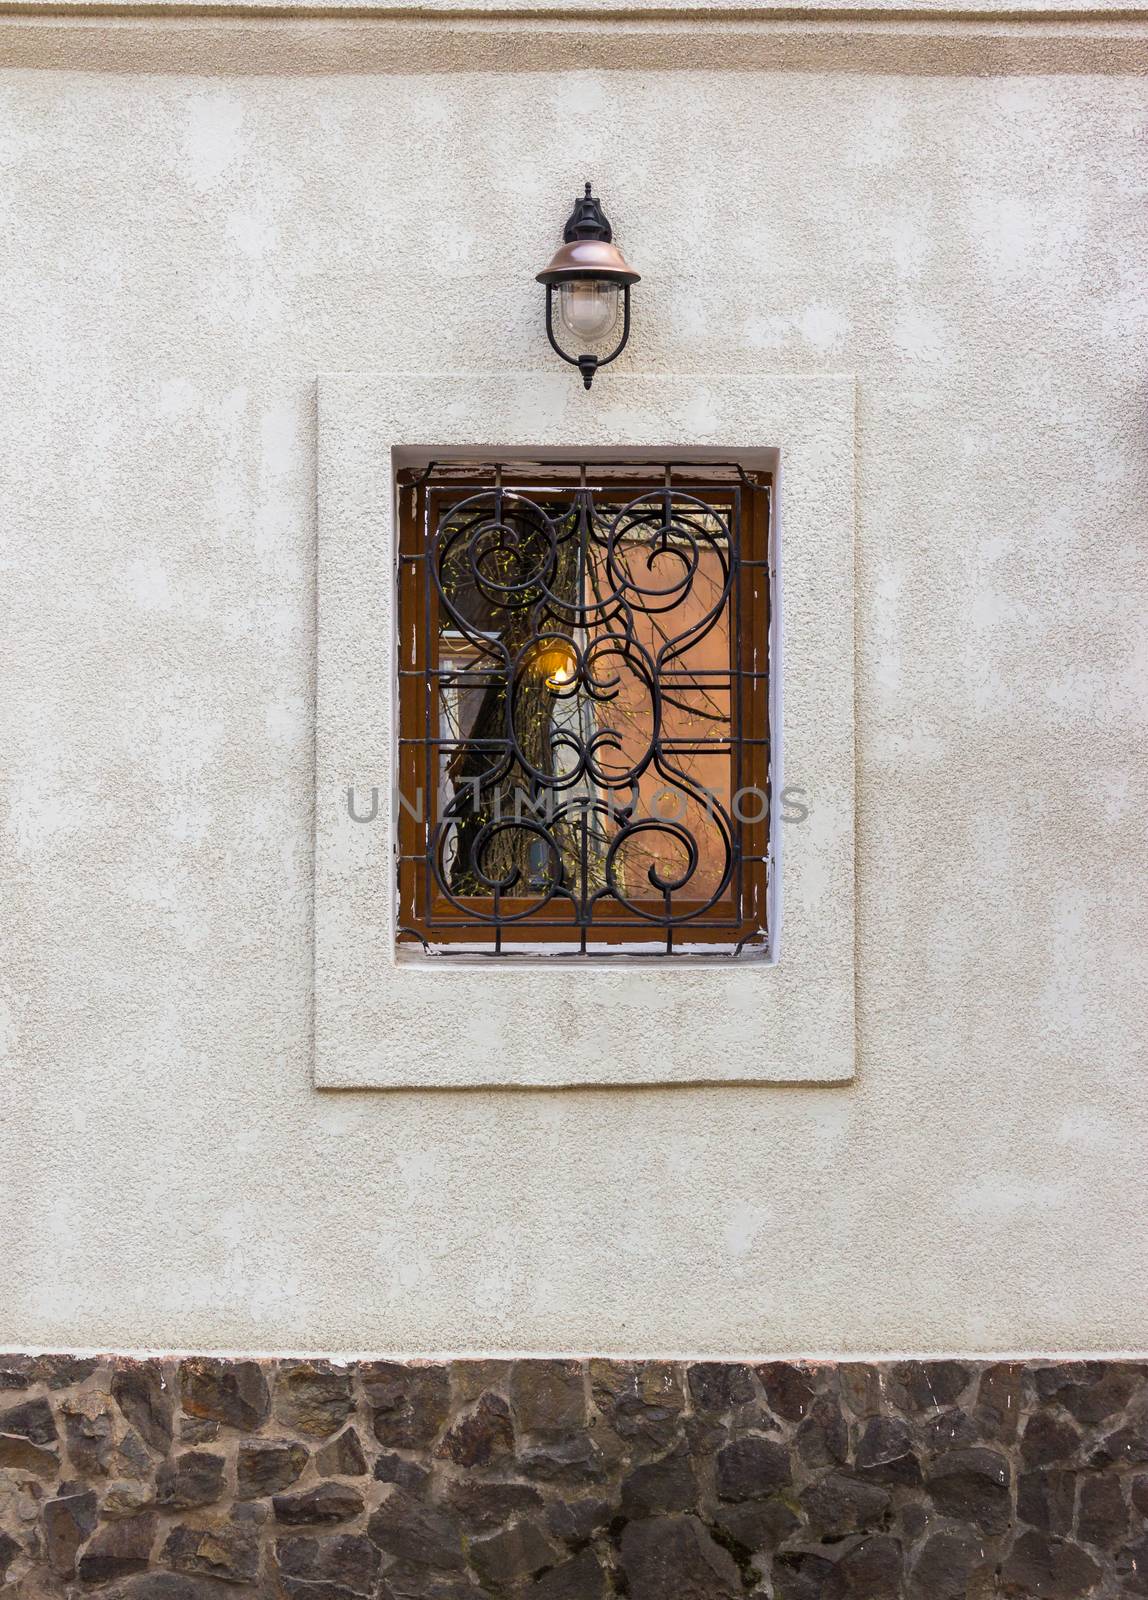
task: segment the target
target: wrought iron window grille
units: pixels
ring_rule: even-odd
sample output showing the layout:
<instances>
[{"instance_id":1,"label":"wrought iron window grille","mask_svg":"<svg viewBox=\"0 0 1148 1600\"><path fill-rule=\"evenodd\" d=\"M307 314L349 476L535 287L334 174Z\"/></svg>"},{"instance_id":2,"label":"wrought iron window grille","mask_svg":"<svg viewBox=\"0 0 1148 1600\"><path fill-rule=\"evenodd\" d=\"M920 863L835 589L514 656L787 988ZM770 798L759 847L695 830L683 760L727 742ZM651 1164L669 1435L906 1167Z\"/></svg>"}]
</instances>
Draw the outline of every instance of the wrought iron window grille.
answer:
<instances>
[{"instance_id":1,"label":"wrought iron window grille","mask_svg":"<svg viewBox=\"0 0 1148 1600\"><path fill-rule=\"evenodd\" d=\"M643 957L760 958L769 955L770 793L769 695L772 558L769 476L728 463L448 462L399 473L397 862L398 942L409 953L507 959Z\"/></svg>"}]
</instances>

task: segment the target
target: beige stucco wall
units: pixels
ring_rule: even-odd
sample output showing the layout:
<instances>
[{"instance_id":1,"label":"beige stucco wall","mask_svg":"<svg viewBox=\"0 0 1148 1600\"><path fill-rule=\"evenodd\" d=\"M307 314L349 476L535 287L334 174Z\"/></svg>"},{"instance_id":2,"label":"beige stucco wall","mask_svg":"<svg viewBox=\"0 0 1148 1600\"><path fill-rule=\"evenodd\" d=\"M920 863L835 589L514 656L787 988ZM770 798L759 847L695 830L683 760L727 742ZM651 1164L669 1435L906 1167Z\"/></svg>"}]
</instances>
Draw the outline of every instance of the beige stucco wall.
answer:
<instances>
[{"instance_id":1,"label":"beige stucco wall","mask_svg":"<svg viewBox=\"0 0 1148 1600\"><path fill-rule=\"evenodd\" d=\"M469 1349L763 1352L1117 1349L1148 1346L1145 825L1148 556L1148 80L1144 25L1093 14L1081 23L940 21L818 27L745 17L730 25L469 21L458 35L426 21L8 18L3 27L3 528L3 1086L0 1090L0 1345L429 1351ZM644 277L629 371L857 374L858 1079L851 1086L384 1094L313 1089L310 1031L316 372L367 369L449 373L540 364L537 270L575 185L592 176Z\"/></svg>"}]
</instances>

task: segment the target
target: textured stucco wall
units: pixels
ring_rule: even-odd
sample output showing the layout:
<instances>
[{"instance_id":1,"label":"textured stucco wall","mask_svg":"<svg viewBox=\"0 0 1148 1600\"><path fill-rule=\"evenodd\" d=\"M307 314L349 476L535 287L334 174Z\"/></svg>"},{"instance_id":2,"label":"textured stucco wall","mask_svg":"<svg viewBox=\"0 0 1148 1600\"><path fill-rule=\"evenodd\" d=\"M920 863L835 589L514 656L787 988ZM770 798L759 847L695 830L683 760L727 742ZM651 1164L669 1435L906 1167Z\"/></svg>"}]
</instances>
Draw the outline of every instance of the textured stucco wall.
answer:
<instances>
[{"instance_id":1,"label":"textured stucco wall","mask_svg":"<svg viewBox=\"0 0 1148 1600\"><path fill-rule=\"evenodd\" d=\"M3 669L3 1089L0 1093L0 1343L65 1347L622 1350L642 1353L1112 1349L1146 1344L1145 890L1148 349L1145 38L1129 26L1071 72L1071 45L1034 22L974 73L906 71L902 36L872 37L848 71L830 45L806 40L799 70L770 70L768 39L749 70L646 67L641 37L618 42L619 71L572 69L577 50L507 26L478 71L438 71L428 43L388 33L384 71L257 71L260 26L272 61L289 24L244 24L230 76L225 34L139 22L100 31L93 59L80 24L15 20L3 33L16 65L3 76ZM537 365L541 348L535 271L581 178L598 183L626 248L644 271L630 371L857 373L858 1081L848 1087L502 1093L316 1093L309 1026L316 371L402 368L433 373ZM147 71L83 71L121 49ZM336 46L313 22L311 62Z\"/></svg>"}]
</instances>

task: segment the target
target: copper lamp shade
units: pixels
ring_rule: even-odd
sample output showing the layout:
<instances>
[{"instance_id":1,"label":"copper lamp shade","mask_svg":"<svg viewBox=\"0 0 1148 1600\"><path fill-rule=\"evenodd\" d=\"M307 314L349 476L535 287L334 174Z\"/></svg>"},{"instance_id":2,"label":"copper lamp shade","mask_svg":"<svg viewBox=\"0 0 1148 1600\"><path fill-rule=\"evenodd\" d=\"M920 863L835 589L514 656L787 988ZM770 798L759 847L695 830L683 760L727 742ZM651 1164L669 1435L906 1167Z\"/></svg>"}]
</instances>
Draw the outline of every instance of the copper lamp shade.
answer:
<instances>
[{"instance_id":1,"label":"copper lamp shade","mask_svg":"<svg viewBox=\"0 0 1148 1600\"><path fill-rule=\"evenodd\" d=\"M561 245L543 272L538 274L536 281L545 284L556 284L580 278L594 278L622 285L634 284L640 281L640 275L629 266L618 247L609 240L594 238L577 238Z\"/></svg>"}]
</instances>

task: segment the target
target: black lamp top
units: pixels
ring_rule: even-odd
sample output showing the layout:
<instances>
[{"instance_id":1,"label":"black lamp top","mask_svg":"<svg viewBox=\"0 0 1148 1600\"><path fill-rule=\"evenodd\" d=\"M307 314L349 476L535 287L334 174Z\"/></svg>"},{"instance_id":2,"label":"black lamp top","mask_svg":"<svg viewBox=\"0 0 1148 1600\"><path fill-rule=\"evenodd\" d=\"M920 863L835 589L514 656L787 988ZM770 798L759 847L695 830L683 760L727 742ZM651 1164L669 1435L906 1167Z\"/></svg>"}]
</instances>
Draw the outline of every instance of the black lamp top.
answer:
<instances>
[{"instance_id":1,"label":"black lamp top","mask_svg":"<svg viewBox=\"0 0 1148 1600\"><path fill-rule=\"evenodd\" d=\"M573 211L564 228L564 242L569 243L579 240L600 240L608 243L612 241L612 228L597 198L592 196L592 185L587 181L584 196L576 199Z\"/></svg>"}]
</instances>

